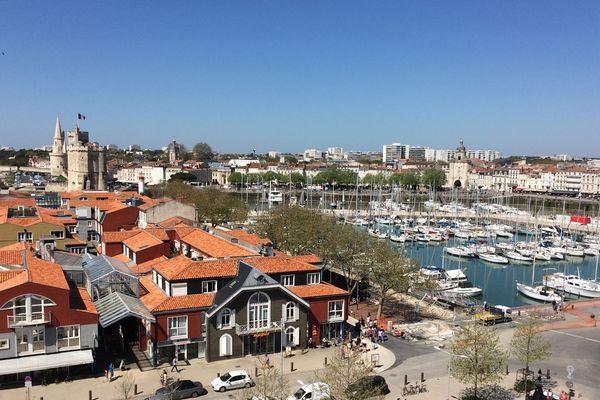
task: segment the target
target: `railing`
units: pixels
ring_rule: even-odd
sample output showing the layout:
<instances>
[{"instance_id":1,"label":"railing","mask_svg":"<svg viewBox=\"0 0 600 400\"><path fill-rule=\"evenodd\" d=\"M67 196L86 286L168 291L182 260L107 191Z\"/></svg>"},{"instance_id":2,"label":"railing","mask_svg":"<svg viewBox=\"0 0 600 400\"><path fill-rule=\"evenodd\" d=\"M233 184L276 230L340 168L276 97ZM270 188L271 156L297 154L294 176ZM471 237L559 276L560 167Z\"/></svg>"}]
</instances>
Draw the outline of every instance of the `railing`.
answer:
<instances>
[{"instance_id":1,"label":"railing","mask_svg":"<svg viewBox=\"0 0 600 400\"><path fill-rule=\"evenodd\" d=\"M8 324L9 328L37 325L46 324L50 322L51 318L51 312L40 313L33 313L30 315L11 315L7 316Z\"/></svg>"},{"instance_id":2,"label":"railing","mask_svg":"<svg viewBox=\"0 0 600 400\"><path fill-rule=\"evenodd\" d=\"M269 332L280 331L282 326L281 322L277 321L263 326L248 325L244 325L236 324L236 335L256 334L254 333Z\"/></svg>"}]
</instances>

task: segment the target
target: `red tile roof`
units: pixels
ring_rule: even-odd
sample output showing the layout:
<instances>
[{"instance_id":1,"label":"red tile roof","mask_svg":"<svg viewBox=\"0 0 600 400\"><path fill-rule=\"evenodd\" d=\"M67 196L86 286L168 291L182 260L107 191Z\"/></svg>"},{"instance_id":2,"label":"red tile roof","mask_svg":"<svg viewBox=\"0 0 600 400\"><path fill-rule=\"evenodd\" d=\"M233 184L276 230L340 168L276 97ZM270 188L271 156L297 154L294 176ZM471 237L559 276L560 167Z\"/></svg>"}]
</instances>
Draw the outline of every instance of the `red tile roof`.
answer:
<instances>
[{"instance_id":1,"label":"red tile roof","mask_svg":"<svg viewBox=\"0 0 600 400\"><path fill-rule=\"evenodd\" d=\"M160 245L164 243L153 235L147 232L142 230L143 231L137 231L136 230L137 234L128 238L122 242L133 251L137 252L150 247Z\"/></svg>"},{"instance_id":2,"label":"red tile roof","mask_svg":"<svg viewBox=\"0 0 600 400\"><path fill-rule=\"evenodd\" d=\"M214 299L214 293L197 294L169 297L152 282L151 276L145 276L139 279L146 293L139 298L145 306L152 312L161 312L202 308L207 308L213 305Z\"/></svg>"},{"instance_id":3,"label":"red tile roof","mask_svg":"<svg viewBox=\"0 0 600 400\"><path fill-rule=\"evenodd\" d=\"M238 245L229 242L223 239L217 237L199 229L194 229L193 231L181 238L182 242L186 243L195 249L209 257L214 258L223 258L240 257L255 256L257 253L246 249Z\"/></svg>"},{"instance_id":4,"label":"red tile roof","mask_svg":"<svg viewBox=\"0 0 600 400\"><path fill-rule=\"evenodd\" d=\"M28 282L36 283L42 285L69 290L69 286L65 278L62 268L57 264L36 258L29 252L27 254L27 269L20 274L16 274L11 277L7 277L0 285L0 290L15 287L21 284Z\"/></svg>"},{"instance_id":5,"label":"red tile roof","mask_svg":"<svg viewBox=\"0 0 600 400\"><path fill-rule=\"evenodd\" d=\"M0 250L0 265L22 265L23 261L22 254L22 250Z\"/></svg>"},{"instance_id":6,"label":"red tile roof","mask_svg":"<svg viewBox=\"0 0 600 400\"><path fill-rule=\"evenodd\" d=\"M136 235L140 231L109 231L103 233L102 238L103 243L121 243L125 240L131 237Z\"/></svg>"},{"instance_id":7,"label":"red tile roof","mask_svg":"<svg viewBox=\"0 0 600 400\"><path fill-rule=\"evenodd\" d=\"M226 277L235 277L237 273L238 259L213 260L199 261L193 261L183 256L178 256L156 265L153 268L166 279L172 281L179 280L196 279Z\"/></svg>"},{"instance_id":8,"label":"red tile roof","mask_svg":"<svg viewBox=\"0 0 600 400\"><path fill-rule=\"evenodd\" d=\"M175 216L177 217L172 217L160 222L159 221L159 225L163 227L167 227L192 226L194 225L194 221L190 220L186 218Z\"/></svg>"},{"instance_id":9,"label":"red tile roof","mask_svg":"<svg viewBox=\"0 0 600 400\"><path fill-rule=\"evenodd\" d=\"M321 284L309 285L290 286L286 288L288 289L298 296L305 299L307 298L326 297L335 297L348 296L349 294L347 291L327 283L319 283Z\"/></svg>"},{"instance_id":10,"label":"red tile roof","mask_svg":"<svg viewBox=\"0 0 600 400\"><path fill-rule=\"evenodd\" d=\"M70 308L91 313L97 314L97 310L86 289L84 288L79 288L72 286L70 288Z\"/></svg>"},{"instance_id":11,"label":"red tile roof","mask_svg":"<svg viewBox=\"0 0 600 400\"><path fill-rule=\"evenodd\" d=\"M0 271L0 284L15 277L23 272L23 270L19 269L17 270L6 270Z\"/></svg>"},{"instance_id":12,"label":"red tile roof","mask_svg":"<svg viewBox=\"0 0 600 400\"><path fill-rule=\"evenodd\" d=\"M312 254L307 254L309 255L303 255L291 256L292 259L303 262L313 264L323 263L322 262L321 258L316 255Z\"/></svg>"},{"instance_id":13,"label":"red tile roof","mask_svg":"<svg viewBox=\"0 0 600 400\"><path fill-rule=\"evenodd\" d=\"M265 273L276 273L314 271L320 271L320 268L311 264L293 259L287 256L275 256L271 257L257 257L245 259L242 261L256 268Z\"/></svg>"},{"instance_id":14,"label":"red tile roof","mask_svg":"<svg viewBox=\"0 0 600 400\"><path fill-rule=\"evenodd\" d=\"M246 231L241 229L235 230L228 230L218 229L224 234L237 239L246 243L257 246L262 245L268 245L272 243L269 239L260 237L260 236Z\"/></svg>"},{"instance_id":15,"label":"red tile roof","mask_svg":"<svg viewBox=\"0 0 600 400\"><path fill-rule=\"evenodd\" d=\"M150 273L155 265L165 261L168 259L164 256L160 256L160 257L153 259L147 261L136 265L133 265L130 267L131 271L137 275L144 275Z\"/></svg>"}]
</instances>

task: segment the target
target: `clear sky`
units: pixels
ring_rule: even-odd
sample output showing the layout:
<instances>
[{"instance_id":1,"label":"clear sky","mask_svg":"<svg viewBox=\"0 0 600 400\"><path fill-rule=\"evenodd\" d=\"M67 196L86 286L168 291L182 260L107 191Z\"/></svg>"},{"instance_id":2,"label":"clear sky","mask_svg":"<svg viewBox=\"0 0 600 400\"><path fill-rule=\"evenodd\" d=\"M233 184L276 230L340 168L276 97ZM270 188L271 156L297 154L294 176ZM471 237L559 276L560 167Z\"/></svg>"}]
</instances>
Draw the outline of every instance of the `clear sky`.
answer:
<instances>
[{"instance_id":1,"label":"clear sky","mask_svg":"<svg viewBox=\"0 0 600 400\"><path fill-rule=\"evenodd\" d=\"M283 1L32 1L0 0L0 67L0 145L32 147L51 143L56 114L60 116L65 130L74 126L77 112L87 115L81 126L89 131L93 140L121 145L136 143L146 147L162 147L174 138L189 146L204 140L219 152L288 151L339 146L349 149L380 150L383 143L399 142L438 148L454 148L461 137L468 148L497 149L506 154L543 154L566 153L600 157L600 1L446 1Z\"/></svg>"}]
</instances>

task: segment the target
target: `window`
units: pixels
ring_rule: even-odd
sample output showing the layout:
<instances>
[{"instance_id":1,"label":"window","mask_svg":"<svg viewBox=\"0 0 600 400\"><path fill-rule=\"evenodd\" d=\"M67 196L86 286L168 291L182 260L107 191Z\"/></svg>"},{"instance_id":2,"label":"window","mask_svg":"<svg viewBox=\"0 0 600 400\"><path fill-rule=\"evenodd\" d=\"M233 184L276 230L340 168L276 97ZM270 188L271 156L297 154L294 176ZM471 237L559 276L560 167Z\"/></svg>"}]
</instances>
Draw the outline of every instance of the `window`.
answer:
<instances>
[{"instance_id":1,"label":"window","mask_svg":"<svg viewBox=\"0 0 600 400\"><path fill-rule=\"evenodd\" d=\"M291 274L293 275L282 275L281 278L281 284L285 286L294 286L295 282L295 275Z\"/></svg>"},{"instance_id":2,"label":"window","mask_svg":"<svg viewBox=\"0 0 600 400\"><path fill-rule=\"evenodd\" d=\"M212 280L210 281L203 281L202 284L202 293L209 293L216 292L217 290L217 282L216 280Z\"/></svg>"},{"instance_id":3,"label":"window","mask_svg":"<svg viewBox=\"0 0 600 400\"><path fill-rule=\"evenodd\" d=\"M69 228L69 232L73 234L76 233L77 233L77 227L74 225L72 225L67 228Z\"/></svg>"},{"instance_id":4,"label":"window","mask_svg":"<svg viewBox=\"0 0 600 400\"><path fill-rule=\"evenodd\" d=\"M168 334L170 339L175 338L180 338L187 337L187 316L181 316L177 317L168 318Z\"/></svg>"},{"instance_id":5,"label":"window","mask_svg":"<svg viewBox=\"0 0 600 400\"><path fill-rule=\"evenodd\" d=\"M1 309L4 310L13 310L13 322L16 323L22 322L43 321L45 320L45 307L57 305L49 299L41 296L33 295L25 295L13 299L3 305Z\"/></svg>"},{"instance_id":6,"label":"window","mask_svg":"<svg viewBox=\"0 0 600 400\"><path fill-rule=\"evenodd\" d=\"M27 241L31 242L33 240L33 236L32 232L29 232L25 231L23 232L18 232L18 235L17 240L20 241Z\"/></svg>"},{"instance_id":7,"label":"window","mask_svg":"<svg viewBox=\"0 0 600 400\"><path fill-rule=\"evenodd\" d=\"M156 270L153 269L152 272L152 278L154 279L152 279L155 284L158 284L157 274Z\"/></svg>"},{"instance_id":8,"label":"window","mask_svg":"<svg viewBox=\"0 0 600 400\"><path fill-rule=\"evenodd\" d=\"M307 278L307 283L308 285L319 284L320 282L320 273L308 273Z\"/></svg>"},{"instance_id":9,"label":"window","mask_svg":"<svg viewBox=\"0 0 600 400\"><path fill-rule=\"evenodd\" d=\"M219 342L219 356L228 356L232 355L232 339L231 335L227 334L225 334L220 337Z\"/></svg>"},{"instance_id":10,"label":"window","mask_svg":"<svg viewBox=\"0 0 600 400\"><path fill-rule=\"evenodd\" d=\"M295 330L294 327L288 327L285 332L286 338L286 346L290 346L293 345L294 341L294 334Z\"/></svg>"},{"instance_id":11,"label":"window","mask_svg":"<svg viewBox=\"0 0 600 400\"><path fill-rule=\"evenodd\" d=\"M217 328L220 329L227 329L232 327L235 323L235 310L232 310L228 308L224 308L218 315L217 320Z\"/></svg>"},{"instance_id":12,"label":"window","mask_svg":"<svg viewBox=\"0 0 600 400\"><path fill-rule=\"evenodd\" d=\"M87 223L88 228L92 228L93 226L93 222L92 220L88 220Z\"/></svg>"},{"instance_id":13,"label":"window","mask_svg":"<svg viewBox=\"0 0 600 400\"><path fill-rule=\"evenodd\" d=\"M328 308L329 312L328 314L330 322L332 320L343 320L344 316L344 312L343 309L344 305L344 301L342 300L339 300L335 301L330 301L328 304Z\"/></svg>"},{"instance_id":14,"label":"window","mask_svg":"<svg viewBox=\"0 0 600 400\"><path fill-rule=\"evenodd\" d=\"M296 320L297 316L297 309L296 304L292 302L289 302L284 305L284 312L285 320L288 321L292 321Z\"/></svg>"},{"instance_id":15,"label":"window","mask_svg":"<svg viewBox=\"0 0 600 400\"><path fill-rule=\"evenodd\" d=\"M10 348L10 343L9 339L0 339L0 350L6 350Z\"/></svg>"},{"instance_id":16,"label":"window","mask_svg":"<svg viewBox=\"0 0 600 400\"><path fill-rule=\"evenodd\" d=\"M80 343L79 325L72 325L70 326L63 326L57 328L57 342L59 351L60 349L79 347Z\"/></svg>"},{"instance_id":17,"label":"window","mask_svg":"<svg viewBox=\"0 0 600 400\"><path fill-rule=\"evenodd\" d=\"M248 329L258 329L265 328L269 327L270 323L270 299L264 292L259 292L252 295L249 300L248 305Z\"/></svg>"},{"instance_id":18,"label":"window","mask_svg":"<svg viewBox=\"0 0 600 400\"><path fill-rule=\"evenodd\" d=\"M64 237L64 231L51 231L50 234L52 236L59 239L63 239Z\"/></svg>"},{"instance_id":19,"label":"window","mask_svg":"<svg viewBox=\"0 0 600 400\"><path fill-rule=\"evenodd\" d=\"M184 283L172 283L171 286L172 296L183 296L187 295L187 283L183 282Z\"/></svg>"}]
</instances>

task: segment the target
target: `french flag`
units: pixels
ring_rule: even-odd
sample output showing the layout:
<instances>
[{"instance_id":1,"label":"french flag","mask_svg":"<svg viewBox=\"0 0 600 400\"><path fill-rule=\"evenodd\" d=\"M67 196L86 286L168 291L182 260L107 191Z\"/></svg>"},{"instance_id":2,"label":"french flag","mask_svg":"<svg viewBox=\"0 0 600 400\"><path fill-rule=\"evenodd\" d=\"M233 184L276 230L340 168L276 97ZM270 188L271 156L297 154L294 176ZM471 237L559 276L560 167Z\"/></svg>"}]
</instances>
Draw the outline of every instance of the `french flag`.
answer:
<instances>
[{"instance_id":1,"label":"french flag","mask_svg":"<svg viewBox=\"0 0 600 400\"><path fill-rule=\"evenodd\" d=\"M78 113L77 116L78 120L85 120L86 118L86 116L80 113Z\"/></svg>"}]
</instances>

